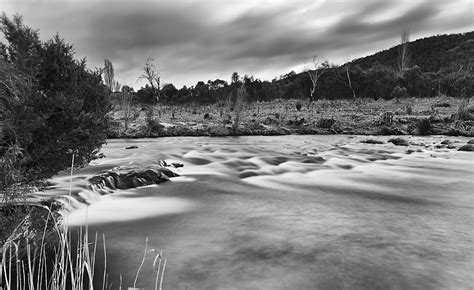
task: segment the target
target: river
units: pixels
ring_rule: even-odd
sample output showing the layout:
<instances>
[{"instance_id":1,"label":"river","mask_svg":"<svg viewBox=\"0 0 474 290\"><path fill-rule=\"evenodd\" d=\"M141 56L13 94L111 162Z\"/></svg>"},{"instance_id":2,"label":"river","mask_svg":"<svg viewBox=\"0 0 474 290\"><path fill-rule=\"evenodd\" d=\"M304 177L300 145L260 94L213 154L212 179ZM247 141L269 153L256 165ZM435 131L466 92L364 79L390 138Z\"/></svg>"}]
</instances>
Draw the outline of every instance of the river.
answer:
<instances>
[{"instance_id":1,"label":"river","mask_svg":"<svg viewBox=\"0 0 474 290\"><path fill-rule=\"evenodd\" d=\"M68 221L71 227L87 224L90 230L106 234L108 282L117 290L121 272L124 288L131 286L142 258L146 239L149 249L162 250L167 261L164 283L164 289L472 289L474 285L474 172L473 153L435 148L445 137L406 137L413 144L407 147L390 144L365 144L358 141L368 138L361 136L289 136L267 137L175 137L154 139L110 140L102 151L106 157L96 160L86 167L75 171L71 183L72 192L71 207ZM156 165L160 159L184 163L184 168L172 169L181 175L166 183L127 190L117 190L105 196L87 189L87 177L115 167ZM138 278L137 286L154 289L153 253L149 253ZM67 195L69 188L69 175L63 174L52 179L52 186L44 195ZM467 138L449 138L456 144L466 144ZM373 137L385 141L389 137ZM125 150L135 144L137 149Z\"/></svg>"}]
</instances>

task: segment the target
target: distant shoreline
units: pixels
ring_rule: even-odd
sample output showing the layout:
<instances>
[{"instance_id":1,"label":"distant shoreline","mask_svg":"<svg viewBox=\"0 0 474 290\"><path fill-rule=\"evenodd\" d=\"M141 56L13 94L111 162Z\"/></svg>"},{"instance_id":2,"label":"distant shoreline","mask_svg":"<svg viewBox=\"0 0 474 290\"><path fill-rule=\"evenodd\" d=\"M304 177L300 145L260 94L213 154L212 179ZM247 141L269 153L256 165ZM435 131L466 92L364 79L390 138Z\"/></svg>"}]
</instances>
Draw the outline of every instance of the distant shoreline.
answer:
<instances>
[{"instance_id":1,"label":"distant shoreline","mask_svg":"<svg viewBox=\"0 0 474 290\"><path fill-rule=\"evenodd\" d=\"M311 106L297 109L295 105L300 100L281 100L266 102L247 103L238 115L238 129L236 130L235 122L237 113L231 109L217 105L185 106L136 104L126 109L118 103L110 115L112 120L112 126L107 135L108 139L127 138L148 138L182 136L207 136L216 137L239 136L322 135L330 134L388 136L393 135L440 135L474 137L474 106L460 98L443 97L429 98L411 98L396 100L381 100L363 99L354 101L350 100L323 100L315 102ZM131 112L125 129L125 111Z\"/></svg>"}]
</instances>

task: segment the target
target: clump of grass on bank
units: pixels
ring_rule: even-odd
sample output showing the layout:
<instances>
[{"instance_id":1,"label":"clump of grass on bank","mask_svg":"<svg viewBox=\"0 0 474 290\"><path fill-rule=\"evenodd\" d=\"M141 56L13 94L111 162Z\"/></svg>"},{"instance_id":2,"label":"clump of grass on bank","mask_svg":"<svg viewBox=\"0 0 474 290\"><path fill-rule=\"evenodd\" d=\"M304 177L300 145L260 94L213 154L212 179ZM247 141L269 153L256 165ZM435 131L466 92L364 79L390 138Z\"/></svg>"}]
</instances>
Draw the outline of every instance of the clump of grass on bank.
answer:
<instances>
[{"instance_id":1,"label":"clump of grass on bank","mask_svg":"<svg viewBox=\"0 0 474 290\"><path fill-rule=\"evenodd\" d=\"M77 242L75 246L67 227L63 227L47 207L43 207L49 214L44 229L37 234L42 238L37 241L29 240L30 234L26 234L20 239L7 240L1 248L0 285L4 285L6 290L16 289L20 290L33 289L51 289L55 290L72 289L78 290L94 288L94 282L102 280L102 289L108 289L111 285L108 280L105 235L102 235L102 245L100 245L97 233L90 239L87 226L79 228ZM138 278L146 257L151 252L155 254L152 266L156 273L154 289L162 289L166 261L161 253L153 249L148 251L147 245L148 237L144 255L135 277L133 288L140 287ZM103 272L97 278L96 271L98 246L103 246L104 260ZM52 221L54 225L54 238L48 231L48 221ZM25 222L20 223L14 232L21 232L29 219L25 218ZM118 289L122 289L121 281Z\"/></svg>"},{"instance_id":2,"label":"clump of grass on bank","mask_svg":"<svg viewBox=\"0 0 474 290\"><path fill-rule=\"evenodd\" d=\"M454 122L465 121L469 120L472 118L471 113L473 110L469 105L469 98L464 98L460 103L454 115L453 113L453 120Z\"/></svg>"},{"instance_id":3,"label":"clump of grass on bank","mask_svg":"<svg viewBox=\"0 0 474 290\"><path fill-rule=\"evenodd\" d=\"M87 229L79 234L78 244L74 251L67 227L63 228L54 213L47 206L41 206L48 214L42 231L35 232L29 232L27 225L31 220L31 216L26 216L13 232L12 238L7 240L2 248L2 266L0 273L0 280L5 285L5 289L78 289L93 288L92 283L94 278L95 256L97 245L97 234L92 244L92 251Z\"/></svg>"}]
</instances>

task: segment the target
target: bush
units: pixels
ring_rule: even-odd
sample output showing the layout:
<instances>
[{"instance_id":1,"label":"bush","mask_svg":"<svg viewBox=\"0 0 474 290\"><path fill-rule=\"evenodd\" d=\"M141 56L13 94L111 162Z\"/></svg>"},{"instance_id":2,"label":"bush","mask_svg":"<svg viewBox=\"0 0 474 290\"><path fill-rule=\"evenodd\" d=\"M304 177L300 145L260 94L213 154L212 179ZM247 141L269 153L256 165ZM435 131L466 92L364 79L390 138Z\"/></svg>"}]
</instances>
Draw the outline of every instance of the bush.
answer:
<instances>
[{"instance_id":1,"label":"bush","mask_svg":"<svg viewBox=\"0 0 474 290\"><path fill-rule=\"evenodd\" d=\"M301 101L297 101L295 105L297 111L300 111L302 107L302 105Z\"/></svg>"},{"instance_id":2,"label":"bush","mask_svg":"<svg viewBox=\"0 0 474 290\"><path fill-rule=\"evenodd\" d=\"M0 142L0 157L4 158L9 146L15 145L23 151L18 163L20 172L25 181L48 178L62 170L70 167L72 154L75 158L75 166L81 167L97 157L100 148L105 142L109 119L106 114L111 110L108 92L103 84L99 73L89 71L84 60L78 61L73 58L73 48L57 35L47 42L41 42L34 36L36 32L23 25L20 16L15 16L13 22L4 15L0 19L0 25L8 42L2 56L7 61L0 61L0 96L4 126Z\"/></svg>"},{"instance_id":3,"label":"bush","mask_svg":"<svg viewBox=\"0 0 474 290\"><path fill-rule=\"evenodd\" d=\"M416 133L419 135L427 135L431 134L432 128L430 120L426 118L418 120L416 127Z\"/></svg>"},{"instance_id":4,"label":"bush","mask_svg":"<svg viewBox=\"0 0 474 290\"><path fill-rule=\"evenodd\" d=\"M146 112L145 120L147 129L147 132L149 135L154 134L158 134L162 132L164 127L164 126L160 124L158 118L156 118L154 117L153 108L148 108Z\"/></svg>"}]
</instances>

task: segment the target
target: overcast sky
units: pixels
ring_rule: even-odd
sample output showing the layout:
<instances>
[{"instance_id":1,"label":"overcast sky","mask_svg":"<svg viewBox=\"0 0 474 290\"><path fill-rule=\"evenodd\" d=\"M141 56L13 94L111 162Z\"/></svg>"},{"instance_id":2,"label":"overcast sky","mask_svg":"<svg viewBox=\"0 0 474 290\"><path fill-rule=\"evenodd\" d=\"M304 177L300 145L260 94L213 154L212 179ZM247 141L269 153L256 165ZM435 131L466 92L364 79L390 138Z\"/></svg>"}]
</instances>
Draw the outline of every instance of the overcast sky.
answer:
<instances>
[{"instance_id":1,"label":"overcast sky","mask_svg":"<svg viewBox=\"0 0 474 290\"><path fill-rule=\"evenodd\" d=\"M229 81L232 72L237 71L240 75L249 74L266 81L292 70L301 71L304 57L319 56L337 65L399 44L402 29L409 29L411 40L438 34L466 32L474 30L473 0L307 0L260 0L256 1L244 0L176 0L172 1L132 0L0 0L0 10L11 16L16 13L21 14L28 26L39 29L41 38L45 40L57 32L70 43L74 44L77 58L87 57L89 67L103 66L103 60L108 57L114 65L116 78L122 83L138 88L144 84L143 80L137 81L141 68L148 57L153 57L162 77L162 83L174 83L177 87L195 85L198 80L208 81L219 78Z\"/></svg>"}]
</instances>

